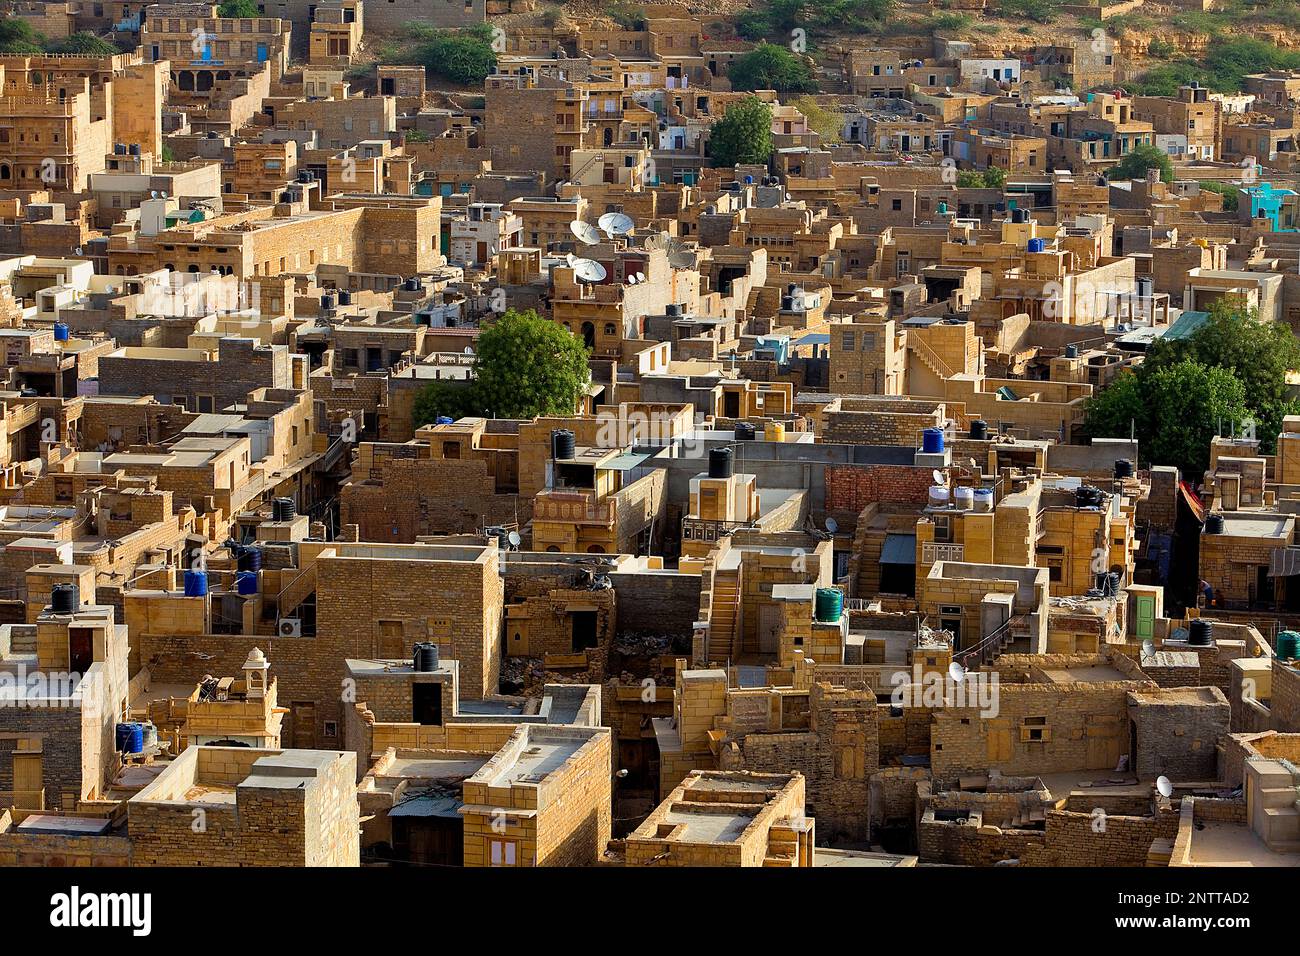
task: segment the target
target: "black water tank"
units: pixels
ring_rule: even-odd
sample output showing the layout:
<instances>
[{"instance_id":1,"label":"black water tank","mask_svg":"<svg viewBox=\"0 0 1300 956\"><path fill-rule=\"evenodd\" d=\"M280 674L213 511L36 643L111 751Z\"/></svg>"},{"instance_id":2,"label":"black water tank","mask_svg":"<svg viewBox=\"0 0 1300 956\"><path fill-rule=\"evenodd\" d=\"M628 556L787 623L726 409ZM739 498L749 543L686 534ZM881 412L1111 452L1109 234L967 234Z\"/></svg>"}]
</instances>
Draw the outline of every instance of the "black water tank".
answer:
<instances>
[{"instance_id":1,"label":"black water tank","mask_svg":"<svg viewBox=\"0 0 1300 956\"><path fill-rule=\"evenodd\" d=\"M1079 355L1079 345L1072 343L1067 345L1064 351L1064 357L1069 358L1077 358Z\"/></svg>"},{"instance_id":2,"label":"black water tank","mask_svg":"<svg viewBox=\"0 0 1300 956\"><path fill-rule=\"evenodd\" d=\"M281 497L272 500L272 520L276 522L285 522L290 521L296 516L296 506L293 498Z\"/></svg>"},{"instance_id":3,"label":"black water tank","mask_svg":"<svg viewBox=\"0 0 1300 956\"><path fill-rule=\"evenodd\" d=\"M59 583L52 586L50 606L52 613L65 615L75 613L80 603L78 586L70 583Z\"/></svg>"},{"instance_id":4,"label":"black water tank","mask_svg":"<svg viewBox=\"0 0 1300 956\"><path fill-rule=\"evenodd\" d=\"M1115 461L1114 466L1114 474L1115 478L1120 479L1132 477L1134 473L1134 468L1132 460L1126 459L1120 459Z\"/></svg>"},{"instance_id":5,"label":"black water tank","mask_svg":"<svg viewBox=\"0 0 1300 956\"><path fill-rule=\"evenodd\" d=\"M1187 644L1197 646L1207 646L1212 644L1212 622L1199 618L1192 621L1189 628Z\"/></svg>"},{"instance_id":6,"label":"black water tank","mask_svg":"<svg viewBox=\"0 0 1300 956\"><path fill-rule=\"evenodd\" d=\"M421 642L414 645L413 666L414 671L426 673L436 671L439 665L439 652L436 644L427 642Z\"/></svg>"},{"instance_id":7,"label":"black water tank","mask_svg":"<svg viewBox=\"0 0 1300 956\"><path fill-rule=\"evenodd\" d=\"M333 296L328 294L320 295L320 310L327 312L333 310L335 306L335 300Z\"/></svg>"},{"instance_id":8,"label":"black water tank","mask_svg":"<svg viewBox=\"0 0 1300 956\"><path fill-rule=\"evenodd\" d=\"M574 433L567 429L557 429L552 432L552 457L557 460L570 460L576 456L576 439Z\"/></svg>"},{"instance_id":9,"label":"black water tank","mask_svg":"<svg viewBox=\"0 0 1300 956\"><path fill-rule=\"evenodd\" d=\"M710 478L729 478L733 475L732 454L731 448L715 448L710 450L709 457L709 467L708 474Z\"/></svg>"},{"instance_id":10,"label":"black water tank","mask_svg":"<svg viewBox=\"0 0 1300 956\"><path fill-rule=\"evenodd\" d=\"M1223 534L1225 525L1223 516L1219 513L1212 513L1205 519L1204 533L1209 534Z\"/></svg>"},{"instance_id":11,"label":"black water tank","mask_svg":"<svg viewBox=\"0 0 1300 956\"><path fill-rule=\"evenodd\" d=\"M754 441L756 438L756 429L753 424L746 422L737 422L734 431L734 436L737 441Z\"/></svg>"},{"instance_id":12,"label":"black water tank","mask_svg":"<svg viewBox=\"0 0 1300 956\"><path fill-rule=\"evenodd\" d=\"M350 290L339 290L337 294L337 300L339 305L350 305L352 301L352 298Z\"/></svg>"},{"instance_id":13,"label":"black water tank","mask_svg":"<svg viewBox=\"0 0 1300 956\"><path fill-rule=\"evenodd\" d=\"M237 562L237 569L240 571L250 571L255 572L261 570L262 566L262 552L260 548L256 547L247 547L242 549L238 555Z\"/></svg>"},{"instance_id":14,"label":"black water tank","mask_svg":"<svg viewBox=\"0 0 1300 956\"><path fill-rule=\"evenodd\" d=\"M1101 503L1101 491L1094 486L1082 485L1075 491L1076 506L1081 508L1086 507L1098 507Z\"/></svg>"},{"instance_id":15,"label":"black water tank","mask_svg":"<svg viewBox=\"0 0 1300 956\"><path fill-rule=\"evenodd\" d=\"M975 440L986 440L988 436L988 425L984 420L976 419L971 422L969 437Z\"/></svg>"},{"instance_id":16,"label":"black water tank","mask_svg":"<svg viewBox=\"0 0 1300 956\"><path fill-rule=\"evenodd\" d=\"M680 304L675 303L671 303L666 306L666 315L670 317L679 317L682 313Z\"/></svg>"}]
</instances>

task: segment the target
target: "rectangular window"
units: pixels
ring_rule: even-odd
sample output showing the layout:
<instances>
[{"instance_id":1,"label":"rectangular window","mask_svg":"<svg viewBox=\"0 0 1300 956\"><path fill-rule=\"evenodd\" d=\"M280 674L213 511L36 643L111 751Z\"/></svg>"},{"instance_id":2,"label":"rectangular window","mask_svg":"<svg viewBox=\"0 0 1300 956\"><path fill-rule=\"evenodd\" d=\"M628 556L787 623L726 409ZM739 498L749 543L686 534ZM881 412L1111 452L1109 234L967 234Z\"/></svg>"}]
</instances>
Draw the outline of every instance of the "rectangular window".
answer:
<instances>
[{"instance_id":1,"label":"rectangular window","mask_svg":"<svg viewBox=\"0 0 1300 956\"><path fill-rule=\"evenodd\" d=\"M495 867L519 865L517 859L517 842L509 840L491 839L489 843L489 865Z\"/></svg>"}]
</instances>

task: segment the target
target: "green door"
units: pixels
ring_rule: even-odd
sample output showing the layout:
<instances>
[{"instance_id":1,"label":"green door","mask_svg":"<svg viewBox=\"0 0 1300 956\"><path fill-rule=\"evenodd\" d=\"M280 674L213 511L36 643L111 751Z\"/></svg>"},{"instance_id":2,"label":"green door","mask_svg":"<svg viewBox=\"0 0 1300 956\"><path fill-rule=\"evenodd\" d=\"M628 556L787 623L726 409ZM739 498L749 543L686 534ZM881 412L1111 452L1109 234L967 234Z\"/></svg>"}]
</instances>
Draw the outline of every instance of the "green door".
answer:
<instances>
[{"instance_id":1,"label":"green door","mask_svg":"<svg viewBox=\"0 0 1300 956\"><path fill-rule=\"evenodd\" d=\"M1139 640L1144 641L1152 639L1154 632L1155 606L1155 595L1135 595L1136 633Z\"/></svg>"}]
</instances>

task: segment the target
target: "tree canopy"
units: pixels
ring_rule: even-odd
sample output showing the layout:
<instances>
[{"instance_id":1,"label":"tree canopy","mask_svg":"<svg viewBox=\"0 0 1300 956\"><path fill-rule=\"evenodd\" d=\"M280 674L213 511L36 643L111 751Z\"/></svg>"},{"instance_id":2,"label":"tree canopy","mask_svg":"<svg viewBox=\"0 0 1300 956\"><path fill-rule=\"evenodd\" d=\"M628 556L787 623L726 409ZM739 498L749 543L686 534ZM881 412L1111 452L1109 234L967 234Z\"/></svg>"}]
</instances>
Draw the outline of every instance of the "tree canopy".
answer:
<instances>
[{"instance_id":1,"label":"tree canopy","mask_svg":"<svg viewBox=\"0 0 1300 956\"><path fill-rule=\"evenodd\" d=\"M261 16L255 0L224 0L219 6L218 13L220 17L231 18L255 18Z\"/></svg>"},{"instance_id":2,"label":"tree canopy","mask_svg":"<svg viewBox=\"0 0 1300 956\"><path fill-rule=\"evenodd\" d=\"M469 414L500 418L530 418L540 415L572 415L590 381L586 348L582 341L556 323L540 317L533 311L509 310L482 331L477 343L471 383L432 382L422 390L415 402L413 414L415 425L427 424L442 415L455 418Z\"/></svg>"},{"instance_id":3,"label":"tree canopy","mask_svg":"<svg viewBox=\"0 0 1300 956\"><path fill-rule=\"evenodd\" d=\"M433 30L418 24L409 24L408 29L418 41L407 56L410 63L424 66L428 72L458 85L480 86L496 66L496 54L493 49L491 28L484 24L465 30Z\"/></svg>"},{"instance_id":4,"label":"tree canopy","mask_svg":"<svg viewBox=\"0 0 1300 956\"><path fill-rule=\"evenodd\" d=\"M749 97L729 108L723 117L712 125L707 144L708 154L715 164L726 167L738 164L767 164L773 148L772 131L772 112L770 107L755 97Z\"/></svg>"},{"instance_id":5,"label":"tree canopy","mask_svg":"<svg viewBox=\"0 0 1300 956\"><path fill-rule=\"evenodd\" d=\"M1115 180L1140 180L1146 177L1148 170L1155 168L1160 170L1160 177L1163 182L1171 182L1174 177L1173 165L1168 155L1153 145L1137 145L1107 172L1107 178Z\"/></svg>"},{"instance_id":6,"label":"tree canopy","mask_svg":"<svg viewBox=\"0 0 1300 956\"><path fill-rule=\"evenodd\" d=\"M1128 437L1131 431L1138 439L1143 459L1153 464L1176 465L1189 480L1198 480L1208 465L1209 443L1216 434L1253 432L1265 454L1272 452L1283 416L1300 412L1300 403L1287 397L1286 373L1300 367L1300 342L1285 324L1259 320L1257 316L1223 300L1213 305L1206 323L1185 339L1156 341L1135 372L1123 373L1088 401L1086 431L1091 437Z\"/></svg>"},{"instance_id":7,"label":"tree canopy","mask_svg":"<svg viewBox=\"0 0 1300 956\"><path fill-rule=\"evenodd\" d=\"M738 58L731 64L728 73L733 89L739 91L774 90L783 97L816 91L817 85L807 64L785 47L769 43L761 43L751 51Z\"/></svg>"},{"instance_id":8,"label":"tree canopy","mask_svg":"<svg viewBox=\"0 0 1300 956\"><path fill-rule=\"evenodd\" d=\"M66 38L47 45L50 53L62 53L86 56L111 56L122 52L118 47L88 31L81 31L72 34Z\"/></svg>"}]
</instances>

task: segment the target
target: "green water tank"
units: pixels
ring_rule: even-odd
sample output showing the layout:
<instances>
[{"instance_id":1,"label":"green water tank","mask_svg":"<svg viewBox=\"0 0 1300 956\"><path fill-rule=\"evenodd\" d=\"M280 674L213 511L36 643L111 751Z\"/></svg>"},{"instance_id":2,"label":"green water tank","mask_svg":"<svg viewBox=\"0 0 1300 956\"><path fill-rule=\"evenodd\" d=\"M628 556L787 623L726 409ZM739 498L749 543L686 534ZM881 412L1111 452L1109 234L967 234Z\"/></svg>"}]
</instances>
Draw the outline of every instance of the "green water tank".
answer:
<instances>
[{"instance_id":1,"label":"green water tank","mask_svg":"<svg viewBox=\"0 0 1300 956\"><path fill-rule=\"evenodd\" d=\"M1300 658L1300 633L1289 631L1280 631L1277 637L1276 646L1277 658L1291 660Z\"/></svg>"},{"instance_id":2,"label":"green water tank","mask_svg":"<svg viewBox=\"0 0 1300 956\"><path fill-rule=\"evenodd\" d=\"M838 588L817 588L815 594L815 617L818 622L829 623L837 622L841 619L843 608L843 594Z\"/></svg>"}]
</instances>

